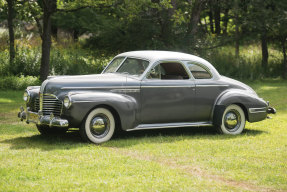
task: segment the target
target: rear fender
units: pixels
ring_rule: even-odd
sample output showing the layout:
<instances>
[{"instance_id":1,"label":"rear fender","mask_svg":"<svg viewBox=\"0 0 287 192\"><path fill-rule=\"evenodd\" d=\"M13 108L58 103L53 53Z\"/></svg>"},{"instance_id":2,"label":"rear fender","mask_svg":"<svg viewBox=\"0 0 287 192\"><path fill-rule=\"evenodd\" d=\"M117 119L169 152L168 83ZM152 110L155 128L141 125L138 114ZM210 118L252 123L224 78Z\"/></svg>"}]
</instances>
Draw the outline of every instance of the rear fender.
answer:
<instances>
[{"instance_id":1,"label":"rear fender","mask_svg":"<svg viewBox=\"0 0 287 192\"><path fill-rule=\"evenodd\" d=\"M240 90L234 89L233 90L229 90L220 95L216 101L213 113L213 124L219 126L221 125L221 122L222 116L226 107L232 104L236 104L240 106L243 110L248 121L251 122L257 121L257 118L261 120L267 118L262 116L266 115L262 113L260 117L255 117L253 113L252 115L249 110L251 108L258 108L267 107L267 104L263 99L252 93L244 90Z\"/></svg>"}]
</instances>

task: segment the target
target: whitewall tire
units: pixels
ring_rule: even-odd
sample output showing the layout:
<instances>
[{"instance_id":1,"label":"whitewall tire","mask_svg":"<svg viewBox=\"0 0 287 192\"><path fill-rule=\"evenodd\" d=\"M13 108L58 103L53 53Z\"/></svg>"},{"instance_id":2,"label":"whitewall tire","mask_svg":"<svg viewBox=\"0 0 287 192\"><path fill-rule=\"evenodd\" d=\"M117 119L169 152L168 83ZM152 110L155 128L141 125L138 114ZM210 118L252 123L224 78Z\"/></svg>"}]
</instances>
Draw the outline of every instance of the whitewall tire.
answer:
<instances>
[{"instance_id":1,"label":"whitewall tire","mask_svg":"<svg viewBox=\"0 0 287 192\"><path fill-rule=\"evenodd\" d=\"M98 144L105 142L111 139L115 131L115 119L113 115L108 109L104 108L96 108L89 113L82 125L80 129L80 133L83 139L89 141L93 143Z\"/></svg>"},{"instance_id":2,"label":"whitewall tire","mask_svg":"<svg viewBox=\"0 0 287 192\"><path fill-rule=\"evenodd\" d=\"M243 130L245 127L246 120L244 112L240 106L233 104L231 105L229 105L225 110L222 116L221 122L221 126L219 127L219 131L224 134L235 135L240 134Z\"/></svg>"}]
</instances>

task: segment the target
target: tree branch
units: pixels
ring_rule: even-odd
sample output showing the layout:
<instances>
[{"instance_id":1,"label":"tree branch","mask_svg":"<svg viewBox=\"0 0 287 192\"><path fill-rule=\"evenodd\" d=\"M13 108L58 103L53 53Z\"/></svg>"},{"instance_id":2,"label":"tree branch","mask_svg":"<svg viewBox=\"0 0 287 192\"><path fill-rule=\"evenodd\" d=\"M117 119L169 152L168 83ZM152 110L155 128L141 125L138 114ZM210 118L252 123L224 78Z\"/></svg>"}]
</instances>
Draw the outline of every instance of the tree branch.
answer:
<instances>
[{"instance_id":1,"label":"tree branch","mask_svg":"<svg viewBox=\"0 0 287 192\"><path fill-rule=\"evenodd\" d=\"M38 18L35 16L32 17L35 19L38 29L39 34L41 38L42 40L43 38L43 34L42 36L43 32L42 26L39 19L40 18Z\"/></svg>"},{"instance_id":2,"label":"tree branch","mask_svg":"<svg viewBox=\"0 0 287 192\"><path fill-rule=\"evenodd\" d=\"M78 7L74 9L56 9L56 12L66 12L66 13L70 12L74 12L78 11L82 9L89 8L98 8L96 9L110 8L116 6L118 3L111 5L106 6L108 5L94 6L84 6Z\"/></svg>"},{"instance_id":3,"label":"tree branch","mask_svg":"<svg viewBox=\"0 0 287 192\"><path fill-rule=\"evenodd\" d=\"M56 9L56 12L64 12L68 13L69 12L74 12L78 11L82 9L89 8L97 8L93 6L81 6L83 7L79 7L74 9L68 9L70 10L64 9Z\"/></svg>"}]
</instances>

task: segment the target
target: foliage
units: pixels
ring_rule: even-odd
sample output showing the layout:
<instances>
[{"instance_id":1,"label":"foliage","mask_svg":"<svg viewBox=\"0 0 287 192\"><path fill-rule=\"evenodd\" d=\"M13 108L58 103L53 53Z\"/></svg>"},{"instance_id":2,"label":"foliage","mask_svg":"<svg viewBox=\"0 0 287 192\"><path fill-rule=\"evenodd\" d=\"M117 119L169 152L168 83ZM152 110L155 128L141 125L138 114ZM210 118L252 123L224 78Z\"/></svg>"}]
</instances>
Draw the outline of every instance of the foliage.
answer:
<instances>
[{"instance_id":1,"label":"foliage","mask_svg":"<svg viewBox=\"0 0 287 192\"><path fill-rule=\"evenodd\" d=\"M95 50L89 50L80 48L76 43L74 46L64 47L60 45L54 48L51 53L51 62L50 75L68 75L87 74L100 73L112 58L111 56ZM4 48L4 51L0 52L0 58L3 62L0 63L0 76L15 75L17 76L22 75L39 76L39 72L41 60L41 51L40 47L36 45L32 45L24 41L23 43L18 42L17 51L16 57L12 69L9 68L9 63L8 50Z\"/></svg>"},{"instance_id":2,"label":"foliage","mask_svg":"<svg viewBox=\"0 0 287 192\"><path fill-rule=\"evenodd\" d=\"M260 96L269 101L278 110L278 114L271 116L274 118L256 123L247 123L245 131L240 135L236 136L218 135L213 128L186 128L129 132L118 136L103 145L97 145L82 143L76 130L71 131L64 135L59 135L48 137L40 136L34 125L21 122L17 119L16 114L19 106L23 103L22 99L23 91L0 91L0 178L0 191L135 191L268 191L287 191L286 163L287 149L286 119L287 111L286 97L281 97L287 93L286 81L257 81L248 84L254 88Z\"/></svg>"},{"instance_id":3,"label":"foliage","mask_svg":"<svg viewBox=\"0 0 287 192\"><path fill-rule=\"evenodd\" d=\"M19 77L15 76L7 76L1 77L0 82L0 90L14 89L15 90L25 90L28 86L39 85L42 83L39 80L39 78L32 76L23 76L23 75Z\"/></svg>"},{"instance_id":4,"label":"foliage","mask_svg":"<svg viewBox=\"0 0 287 192\"><path fill-rule=\"evenodd\" d=\"M38 75L40 68L40 57L45 58L41 61L47 66L51 59L51 67L50 71L43 69L40 75L45 76L47 71L51 74L74 74L78 72L85 74L85 70L90 72L89 63L99 63L93 56L89 57L85 53L93 54L99 50L106 52L110 55L124 51L153 49L180 51L205 56L219 68L228 71L228 75L245 78L277 76L283 74L283 77L287 77L287 67L286 44L287 39L286 24L286 15L287 5L284 0L267 0L263 2L259 0L251 0L247 1L239 0L230 1L226 0L186 0L182 1L176 0L107 0L96 1L86 0L78 0L68 1L64 0L42 1L29 1L15 0L15 23L24 31L23 26L28 23L34 26L33 33L38 32L41 36L45 30L46 38L37 40L45 43L44 49L34 46L30 49L15 47L20 52L16 54L15 68L0 69L1 74L21 74ZM70 50L64 51L57 48L59 42L67 40L56 36L59 29L69 32L74 42L84 38L85 46L80 47L87 50ZM51 10L46 12L51 18L52 35L57 43L53 43L51 56L49 58L49 28L44 29L44 23L48 22L43 15L45 11L44 2L54 2ZM261 56L255 59L246 59L242 45L261 45ZM0 0L0 25L5 24L4 20L6 16L7 9L6 0ZM228 50L228 54L213 48L229 49L235 45L234 54ZM274 47L283 53L277 54L275 59L271 57ZM236 68L225 69L229 66L221 63L225 62L235 63ZM102 64L97 64L98 69L92 68L93 72L99 72ZM16 39L23 40L23 36L16 34ZM7 37L0 39L0 43L7 41ZM251 72L243 70L251 66ZM6 65L6 57L1 54L5 59L2 65ZM260 69L260 62L265 69ZM39 53L44 52L45 57ZM221 57L217 54L224 53ZM69 57L65 55L72 53ZM281 67L281 73L278 72Z\"/></svg>"},{"instance_id":5,"label":"foliage","mask_svg":"<svg viewBox=\"0 0 287 192\"><path fill-rule=\"evenodd\" d=\"M270 49L270 53L269 66L265 72L261 66L261 58L260 47L256 45L243 45L245 46L240 46L241 52L240 58L236 58L234 54L234 47L228 46L209 51L205 52L201 55L203 57L215 66L219 73L223 75L243 80L243 79L248 80L260 79L269 78L275 78L280 76L282 71L281 64L281 57L282 57L280 52L274 48Z\"/></svg>"}]
</instances>

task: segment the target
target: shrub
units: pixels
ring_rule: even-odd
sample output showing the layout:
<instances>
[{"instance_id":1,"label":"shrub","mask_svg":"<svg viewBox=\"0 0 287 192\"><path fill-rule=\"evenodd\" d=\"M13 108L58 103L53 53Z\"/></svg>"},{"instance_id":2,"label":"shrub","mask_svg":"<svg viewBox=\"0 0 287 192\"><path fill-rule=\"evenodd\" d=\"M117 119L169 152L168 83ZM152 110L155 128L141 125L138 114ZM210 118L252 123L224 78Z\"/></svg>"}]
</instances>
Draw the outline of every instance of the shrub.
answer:
<instances>
[{"instance_id":1,"label":"shrub","mask_svg":"<svg viewBox=\"0 0 287 192\"><path fill-rule=\"evenodd\" d=\"M0 78L0 90L4 90L11 89L17 90L26 89L27 86L40 85L41 83L38 77L30 76L26 76L26 77L22 75L23 76L5 76Z\"/></svg>"}]
</instances>

